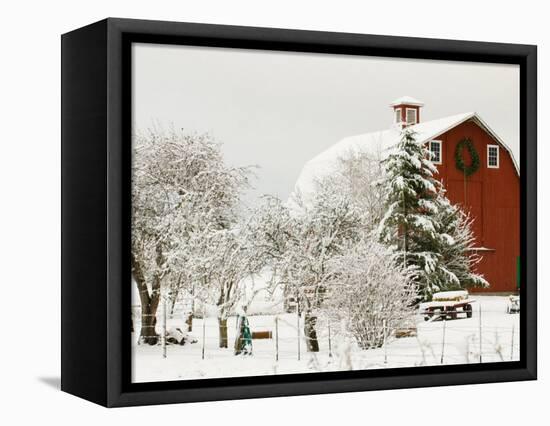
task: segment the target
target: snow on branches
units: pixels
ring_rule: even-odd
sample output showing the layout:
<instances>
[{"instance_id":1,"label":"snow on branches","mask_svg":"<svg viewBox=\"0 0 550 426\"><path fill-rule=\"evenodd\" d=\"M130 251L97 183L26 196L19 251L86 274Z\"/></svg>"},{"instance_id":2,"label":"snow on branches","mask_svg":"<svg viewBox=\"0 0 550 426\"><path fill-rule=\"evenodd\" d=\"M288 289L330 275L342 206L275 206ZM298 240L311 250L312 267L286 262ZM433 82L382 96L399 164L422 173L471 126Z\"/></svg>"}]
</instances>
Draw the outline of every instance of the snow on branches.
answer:
<instances>
[{"instance_id":1,"label":"snow on branches","mask_svg":"<svg viewBox=\"0 0 550 426\"><path fill-rule=\"evenodd\" d=\"M335 194L344 194L355 206L361 213L362 217L362 221L365 231L370 232L376 229L385 212L384 195L381 187L375 184L380 180L383 173L381 162L381 153L376 153L357 151L351 151L341 156L338 160L337 166L332 175L323 179L322 182L318 182L318 186L330 185Z\"/></svg>"},{"instance_id":2,"label":"snow on branches","mask_svg":"<svg viewBox=\"0 0 550 426\"><path fill-rule=\"evenodd\" d=\"M180 286L189 284L190 275L184 276L188 264L196 259L196 253L190 242L199 240L208 233L229 228L235 217L235 212L241 192L247 185L249 171L245 168L233 168L225 165L219 146L207 135L190 135L174 130L167 133L151 131L144 135L134 136L132 171L132 275L137 284L142 306L142 340L153 345L157 340L155 329L157 308L160 300L161 289L170 287L175 294Z\"/></svg>"},{"instance_id":3,"label":"snow on branches","mask_svg":"<svg viewBox=\"0 0 550 426\"><path fill-rule=\"evenodd\" d=\"M346 325L344 329L349 331L362 349L379 348L392 332L406 324L414 314L413 306L416 299L416 288L410 272L395 262L393 251L370 238L365 238L358 243L349 246L339 255L332 258L328 264L329 277L325 283L328 291L324 308L329 314L332 320L344 321Z\"/></svg>"},{"instance_id":4,"label":"snow on branches","mask_svg":"<svg viewBox=\"0 0 550 426\"><path fill-rule=\"evenodd\" d=\"M325 281L328 276L326 266L329 259L336 254L342 253L347 241L356 240L363 231L362 215L348 197L335 189L330 181L319 182L319 187L312 201L305 204L298 194L291 204L298 207L298 211L291 212L279 202L269 214L265 215L264 231L257 234L266 247L272 247L265 252L270 253L271 265L276 277L275 285L284 285L285 294L293 299L299 309L304 315L304 330L308 350L316 353L319 349L315 327L317 314L323 300L326 289Z\"/></svg>"},{"instance_id":5,"label":"snow on branches","mask_svg":"<svg viewBox=\"0 0 550 426\"><path fill-rule=\"evenodd\" d=\"M412 130L405 127L399 144L382 163L385 175L379 183L385 193L386 212L380 223L378 231L380 240L393 248L396 253L401 254L397 258L402 265L415 268L420 299L430 300L432 294L438 291L463 288L472 285L487 285L484 279L471 271L476 260L469 252L474 242L470 228L471 221L465 218L460 210L447 200L441 184L434 176L438 171L430 159L432 155L424 143L418 143Z\"/></svg>"}]
</instances>

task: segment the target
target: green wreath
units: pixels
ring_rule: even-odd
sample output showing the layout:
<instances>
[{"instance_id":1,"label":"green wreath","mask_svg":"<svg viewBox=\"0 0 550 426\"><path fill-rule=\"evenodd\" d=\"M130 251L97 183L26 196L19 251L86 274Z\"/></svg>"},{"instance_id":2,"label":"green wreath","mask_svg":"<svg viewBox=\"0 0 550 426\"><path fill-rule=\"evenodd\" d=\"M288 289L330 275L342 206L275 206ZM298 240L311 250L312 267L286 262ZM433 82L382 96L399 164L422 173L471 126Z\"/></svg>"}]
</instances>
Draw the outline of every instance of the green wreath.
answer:
<instances>
[{"instance_id":1,"label":"green wreath","mask_svg":"<svg viewBox=\"0 0 550 426\"><path fill-rule=\"evenodd\" d=\"M455 161L457 169L463 172L465 176L469 176L473 174L478 170L480 163L479 156L472 142L469 138L465 138L460 140L456 146L455 153ZM465 164L463 156L464 148L465 146L471 158L471 163L468 165Z\"/></svg>"}]
</instances>

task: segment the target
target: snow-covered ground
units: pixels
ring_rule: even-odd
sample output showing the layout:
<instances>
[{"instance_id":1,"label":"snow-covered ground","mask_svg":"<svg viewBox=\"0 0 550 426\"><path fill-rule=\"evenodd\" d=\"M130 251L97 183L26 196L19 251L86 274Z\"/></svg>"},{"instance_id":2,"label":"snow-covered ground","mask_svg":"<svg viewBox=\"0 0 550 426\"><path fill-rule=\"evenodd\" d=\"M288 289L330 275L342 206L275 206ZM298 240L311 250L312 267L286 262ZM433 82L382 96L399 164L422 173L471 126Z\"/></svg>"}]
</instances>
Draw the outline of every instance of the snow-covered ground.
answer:
<instances>
[{"instance_id":1,"label":"snow-covered ground","mask_svg":"<svg viewBox=\"0 0 550 426\"><path fill-rule=\"evenodd\" d=\"M467 319L460 316L457 320L425 322L423 316L416 316L417 337L390 338L384 348L360 350L351 339L337 329L330 329L330 346L328 326L320 319L318 325L320 352L316 354L307 353L303 333L303 321L300 322L300 337L298 338L296 314L282 314L278 316L278 339L276 339L275 315L251 315L249 319L252 331L271 330L274 339L253 340L253 356L233 356L233 349L236 327L236 316L228 319L229 349L219 349L217 321L216 317L207 317L205 323L201 318L193 321L193 334L199 342L182 346L168 344L164 359L162 346L137 345L138 333L133 334L133 382L141 382L281 374L329 371L421 366L428 365L480 363L480 305L481 309L481 362L493 362L519 360L519 315L506 313L507 297L499 296L474 296L477 301L473 303L473 318ZM183 319L168 319L168 327L177 326L183 328ZM135 329L139 332L139 323Z\"/></svg>"}]
</instances>

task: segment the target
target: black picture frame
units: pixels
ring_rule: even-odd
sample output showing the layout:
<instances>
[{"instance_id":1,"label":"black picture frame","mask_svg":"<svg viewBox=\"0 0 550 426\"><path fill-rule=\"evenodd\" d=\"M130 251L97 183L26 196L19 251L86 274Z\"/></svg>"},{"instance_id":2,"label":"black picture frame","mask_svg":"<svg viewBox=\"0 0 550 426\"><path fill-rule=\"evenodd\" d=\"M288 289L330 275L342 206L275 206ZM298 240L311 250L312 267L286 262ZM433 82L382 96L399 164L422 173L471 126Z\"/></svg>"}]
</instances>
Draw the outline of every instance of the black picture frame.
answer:
<instances>
[{"instance_id":1,"label":"black picture frame","mask_svg":"<svg viewBox=\"0 0 550 426\"><path fill-rule=\"evenodd\" d=\"M536 46L525 45L337 33L109 18L62 35L62 236L62 390L108 407L342 392L526 380L537 378L537 325L536 316L537 280L537 51ZM522 263L521 278L520 361L510 362L271 376L146 383L130 383L130 257L130 180L131 114L130 47L133 42L194 45L271 50L515 64L520 66L521 249Z\"/></svg>"}]
</instances>

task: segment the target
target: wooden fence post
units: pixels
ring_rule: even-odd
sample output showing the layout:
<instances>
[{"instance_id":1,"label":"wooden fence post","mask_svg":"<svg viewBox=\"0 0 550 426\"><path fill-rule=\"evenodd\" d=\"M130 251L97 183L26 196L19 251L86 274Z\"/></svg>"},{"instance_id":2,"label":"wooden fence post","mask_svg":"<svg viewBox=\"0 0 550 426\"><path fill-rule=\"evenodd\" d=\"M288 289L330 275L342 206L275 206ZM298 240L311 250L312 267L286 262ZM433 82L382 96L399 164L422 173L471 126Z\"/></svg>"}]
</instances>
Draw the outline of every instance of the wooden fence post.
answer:
<instances>
[{"instance_id":1,"label":"wooden fence post","mask_svg":"<svg viewBox=\"0 0 550 426\"><path fill-rule=\"evenodd\" d=\"M514 323L512 327L511 342L511 347L510 356L510 360L513 360L514 346L514 339L515 325Z\"/></svg>"},{"instance_id":2,"label":"wooden fence post","mask_svg":"<svg viewBox=\"0 0 550 426\"><path fill-rule=\"evenodd\" d=\"M297 285L296 287L296 310L297 330L297 358L299 362L301 358L300 339L300 320L299 299L299 293Z\"/></svg>"},{"instance_id":3,"label":"wooden fence post","mask_svg":"<svg viewBox=\"0 0 550 426\"><path fill-rule=\"evenodd\" d=\"M331 334L330 321L329 319L328 326L328 343L329 353L329 357L332 358L332 351L331 338Z\"/></svg>"},{"instance_id":4,"label":"wooden fence post","mask_svg":"<svg viewBox=\"0 0 550 426\"><path fill-rule=\"evenodd\" d=\"M203 314L203 319L202 317L203 322L202 333L202 358L204 361L205 355L205 334L206 320L206 316L204 312Z\"/></svg>"},{"instance_id":5,"label":"wooden fence post","mask_svg":"<svg viewBox=\"0 0 550 426\"><path fill-rule=\"evenodd\" d=\"M166 341L167 329L167 318L166 299L167 298L163 297L163 334L162 338L163 354L163 358L167 357Z\"/></svg>"},{"instance_id":6,"label":"wooden fence post","mask_svg":"<svg viewBox=\"0 0 550 426\"><path fill-rule=\"evenodd\" d=\"M479 305L479 362L482 363L482 319L481 302Z\"/></svg>"},{"instance_id":7,"label":"wooden fence post","mask_svg":"<svg viewBox=\"0 0 550 426\"><path fill-rule=\"evenodd\" d=\"M275 341L276 357L276 361L280 360L279 359L279 346L278 335L279 337L278 328L278 316L275 316Z\"/></svg>"},{"instance_id":8,"label":"wooden fence post","mask_svg":"<svg viewBox=\"0 0 550 426\"><path fill-rule=\"evenodd\" d=\"M387 332L386 319L384 319L383 322L383 338L384 356L384 365L387 365Z\"/></svg>"},{"instance_id":9,"label":"wooden fence post","mask_svg":"<svg viewBox=\"0 0 550 426\"><path fill-rule=\"evenodd\" d=\"M446 317L444 317L443 322L443 327L442 340L441 359L441 364L445 363L444 362L444 358L445 342L446 324Z\"/></svg>"}]
</instances>

